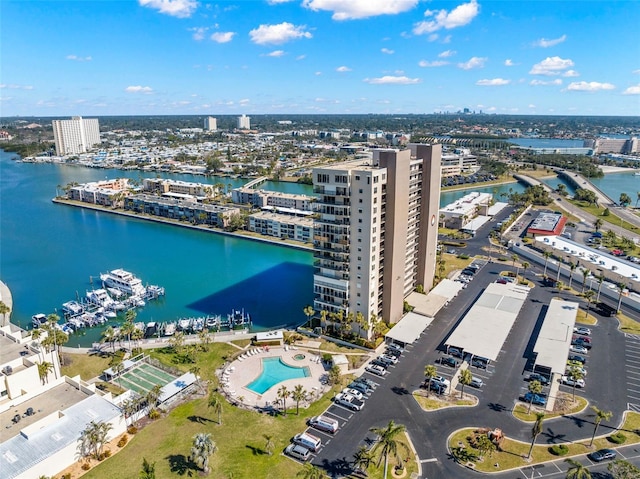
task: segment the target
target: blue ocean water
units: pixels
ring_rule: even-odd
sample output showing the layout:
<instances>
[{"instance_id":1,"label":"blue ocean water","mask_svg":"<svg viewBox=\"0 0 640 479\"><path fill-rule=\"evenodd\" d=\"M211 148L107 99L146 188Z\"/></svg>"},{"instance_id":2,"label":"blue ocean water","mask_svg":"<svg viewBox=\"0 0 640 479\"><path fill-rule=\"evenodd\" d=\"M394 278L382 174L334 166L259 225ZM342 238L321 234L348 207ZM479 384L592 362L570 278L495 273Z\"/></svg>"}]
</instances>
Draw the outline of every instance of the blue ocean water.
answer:
<instances>
[{"instance_id":1,"label":"blue ocean water","mask_svg":"<svg viewBox=\"0 0 640 479\"><path fill-rule=\"evenodd\" d=\"M626 193L632 198L632 205L636 205L636 200L640 191L640 176L636 176L632 170L628 172L607 174L603 178L591 179L592 183L603 191L608 196L613 200L617 202L619 200L621 193Z\"/></svg>"}]
</instances>

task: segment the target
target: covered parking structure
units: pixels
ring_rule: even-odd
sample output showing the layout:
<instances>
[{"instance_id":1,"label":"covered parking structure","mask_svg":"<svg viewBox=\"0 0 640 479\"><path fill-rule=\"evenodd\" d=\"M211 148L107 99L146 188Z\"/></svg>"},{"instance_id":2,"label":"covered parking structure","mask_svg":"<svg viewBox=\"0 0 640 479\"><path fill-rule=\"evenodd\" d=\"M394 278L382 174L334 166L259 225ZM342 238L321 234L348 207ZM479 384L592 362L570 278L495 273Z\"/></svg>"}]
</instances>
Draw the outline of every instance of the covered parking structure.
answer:
<instances>
[{"instance_id":1,"label":"covered parking structure","mask_svg":"<svg viewBox=\"0 0 640 479\"><path fill-rule=\"evenodd\" d=\"M547 311L533 350L535 357L534 370L549 377L554 373L561 375L566 371L567 359L573 336L573 330L579 307L578 302L564 301L553 297Z\"/></svg>"},{"instance_id":2,"label":"covered parking structure","mask_svg":"<svg viewBox=\"0 0 640 479\"><path fill-rule=\"evenodd\" d=\"M385 338L387 343L395 342L403 346L410 344L416 341L433 320L433 318L421 315L413 312L409 312L386 333Z\"/></svg>"},{"instance_id":3,"label":"covered parking structure","mask_svg":"<svg viewBox=\"0 0 640 479\"><path fill-rule=\"evenodd\" d=\"M523 285L491 283L474 304L453 332L445 342L447 349L455 348L464 354L484 358L488 360L495 361L531 289Z\"/></svg>"},{"instance_id":4,"label":"covered parking structure","mask_svg":"<svg viewBox=\"0 0 640 479\"><path fill-rule=\"evenodd\" d=\"M424 294L416 292L412 292L407 298L407 302L415 309L411 312L433 318L441 308L447 305L463 288L463 284L449 279L444 279L433 288L428 294Z\"/></svg>"}]
</instances>

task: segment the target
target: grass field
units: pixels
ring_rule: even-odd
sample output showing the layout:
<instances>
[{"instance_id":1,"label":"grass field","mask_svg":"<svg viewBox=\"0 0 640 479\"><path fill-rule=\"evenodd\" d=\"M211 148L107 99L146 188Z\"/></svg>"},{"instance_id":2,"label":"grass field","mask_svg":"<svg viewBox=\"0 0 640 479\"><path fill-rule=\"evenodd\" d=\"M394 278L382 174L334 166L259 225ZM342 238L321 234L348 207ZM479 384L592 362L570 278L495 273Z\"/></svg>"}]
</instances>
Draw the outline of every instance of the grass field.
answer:
<instances>
[{"instance_id":1,"label":"grass field","mask_svg":"<svg viewBox=\"0 0 640 479\"><path fill-rule=\"evenodd\" d=\"M568 415L577 413L585 409L588 403L587 400L580 396L576 395L576 403L571 409L564 411L555 411L551 412L545 411L545 420L550 419L564 415ZM535 413L537 412L536 407L532 407L531 412L527 413L529 406L519 403L514 407L513 414L519 420L527 422L533 422L537 419Z\"/></svg>"},{"instance_id":2,"label":"grass field","mask_svg":"<svg viewBox=\"0 0 640 479\"><path fill-rule=\"evenodd\" d=\"M622 220L619 216L615 215L613 211L610 210L610 216L603 216L604 209L594 205L590 205L583 201L570 200L571 203L589 213L601 219L605 224L604 229L608 225L612 225L621 227L633 233L637 234L640 232L640 228L639 228L632 224Z\"/></svg>"},{"instance_id":3,"label":"grass field","mask_svg":"<svg viewBox=\"0 0 640 479\"><path fill-rule=\"evenodd\" d=\"M617 317L619 321L619 328L623 333L636 334L640 334L640 322L636 321L622 313L618 313Z\"/></svg>"},{"instance_id":4,"label":"grass field","mask_svg":"<svg viewBox=\"0 0 640 479\"><path fill-rule=\"evenodd\" d=\"M101 375L104 370L109 368L110 356L106 355L103 356L95 354L91 355L83 354L76 354L62 353L64 366L62 368L62 374L72 377L79 375L84 381Z\"/></svg>"}]
</instances>

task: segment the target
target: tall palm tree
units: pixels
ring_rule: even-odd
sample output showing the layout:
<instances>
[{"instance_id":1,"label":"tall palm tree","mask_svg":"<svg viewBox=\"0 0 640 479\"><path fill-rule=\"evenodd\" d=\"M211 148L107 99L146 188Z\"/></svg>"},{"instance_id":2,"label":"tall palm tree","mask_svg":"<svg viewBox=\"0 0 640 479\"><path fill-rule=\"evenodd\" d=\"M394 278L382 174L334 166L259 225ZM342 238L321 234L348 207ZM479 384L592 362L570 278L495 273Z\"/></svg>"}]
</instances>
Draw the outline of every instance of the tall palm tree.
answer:
<instances>
[{"instance_id":1,"label":"tall palm tree","mask_svg":"<svg viewBox=\"0 0 640 479\"><path fill-rule=\"evenodd\" d=\"M297 408L296 414L299 415L299 403L307 397L308 392L305 390L303 385L299 384L297 385L296 385L292 393L291 394L292 399L296 402L296 410Z\"/></svg>"},{"instance_id":2,"label":"tall palm tree","mask_svg":"<svg viewBox=\"0 0 640 479\"><path fill-rule=\"evenodd\" d=\"M136 328L133 322L134 321L127 320L122 324L121 329L121 334L126 337L127 337L129 350L131 350L131 337ZM128 310L127 315L129 312Z\"/></svg>"},{"instance_id":3,"label":"tall palm tree","mask_svg":"<svg viewBox=\"0 0 640 479\"><path fill-rule=\"evenodd\" d=\"M2 322L0 322L0 326L1 326L5 325L5 321L6 321L5 315L11 311L11 310L4 302L0 301L0 313L2 316Z\"/></svg>"},{"instance_id":4,"label":"tall palm tree","mask_svg":"<svg viewBox=\"0 0 640 479\"><path fill-rule=\"evenodd\" d=\"M291 394L291 393L287 388L287 387L283 385L278 389L277 393L277 397L283 400L283 413L286 417L287 412L286 407L286 400Z\"/></svg>"},{"instance_id":5,"label":"tall palm tree","mask_svg":"<svg viewBox=\"0 0 640 479\"><path fill-rule=\"evenodd\" d=\"M549 251L544 251L543 255L545 259L543 276L546 277L547 267L548 263L548 259L552 256L552 253Z\"/></svg>"},{"instance_id":6,"label":"tall palm tree","mask_svg":"<svg viewBox=\"0 0 640 479\"><path fill-rule=\"evenodd\" d=\"M273 441L273 435L269 434L264 434L263 436L265 440L265 444L264 449L267 454L271 456L273 452L275 445Z\"/></svg>"},{"instance_id":7,"label":"tall palm tree","mask_svg":"<svg viewBox=\"0 0 640 479\"><path fill-rule=\"evenodd\" d=\"M190 459L203 469L204 474L208 474L209 470L209 459L216 449L216 443L211 439L211 435L207 433L199 433L194 436L190 454Z\"/></svg>"},{"instance_id":8,"label":"tall palm tree","mask_svg":"<svg viewBox=\"0 0 640 479\"><path fill-rule=\"evenodd\" d=\"M311 322L310 321L312 317L315 313L315 311L311 305L308 305L303 308L304 315L305 314L307 317L307 322Z\"/></svg>"},{"instance_id":9,"label":"tall palm tree","mask_svg":"<svg viewBox=\"0 0 640 479\"><path fill-rule=\"evenodd\" d=\"M594 227L596 231L597 233L603 225L603 220L599 218L597 218L594 222Z\"/></svg>"},{"instance_id":10,"label":"tall palm tree","mask_svg":"<svg viewBox=\"0 0 640 479\"><path fill-rule=\"evenodd\" d=\"M587 308L585 312L585 318L589 317L588 316L588 313L590 309L590 306L594 296L595 296L595 292L591 290L584 292L584 296L587 300Z\"/></svg>"},{"instance_id":11,"label":"tall palm tree","mask_svg":"<svg viewBox=\"0 0 640 479\"><path fill-rule=\"evenodd\" d=\"M518 256L517 254L513 254L511 257L512 261L512 265L515 269L516 265L516 261L518 260ZM516 270L516 280L519 273L519 266Z\"/></svg>"},{"instance_id":12,"label":"tall palm tree","mask_svg":"<svg viewBox=\"0 0 640 479\"><path fill-rule=\"evenodd\" d=\"M603 282L605 278L605 277L602 273L597 276L598 284L598 289L597 293L596 302L598 302L600 297L600 294Z\"/></svg>"},{"instance_id":13,"label":"tall palm tree","mask_svg":"<svg viewBox=\"0 0 640 479\"><path fill-rule=\"evenodd\" d=\"M328 476L320 469L316 466L315 466L310 463L305 463L303 467L296 475L296 477L300 477L303 479L324 479Z\"/></svg>"},{"instance_id":14,"label":"tall palm tree","mask_svg":"<svg viewBox=\"0 0 640 479\"><path fill-rule=\"evenodd\" d=\"M354 455L353 466L366 472L371 465L373 461L373 457L371 451L365 446L360 446Z\"/></svg>"},{"instance_id":15,"label":"tall palm tree","mask_svg":"<svg viewBox=\"0 0 640 479\"><path fill-rule=\"evenodd\" d=\"M585 288L587 283L587 279L590 273L590 270L586 268L581 268L580 270L583 276L582 287L581 293L584 294Z\"/></svg>"},{"instance_id":16,"label":"tall palm tree","mask_svg":"<svg viewBox=\"0 0 640 479\"><path fill-rule=\"evenodd\" d=\"M571 366L568 372L568 376L573 382L573 401L575 401L575 394L576 384L579 380L584 378L584 374L582 368L577 366Z\"/></svg>"},{"instance_id":17,"label":"tall palm tree","mask_svg":"<svg viewBox=\"0 0 640 479\"><path fill-rule=\"evenodd\" d=\"M116 336L114 328L112 326L108 326L101 334L101 342L108 343L112 346L112 349L115 353L115 344Z\"/></svg>"},{"instance_id":18,"label":"tall palm tree","mask_svg":"<svg viewBox=\"0 0 640 479\"><path fill-rule=\"evenodd\" d=\"M384 460L384 479L387 479L388 461L389 455L393 456L400 461L398 448L402 447L406 449L406 445L400 442L398 436L400 436L406 429L404 425L396 425L392 419L385 428L372 428L369 430L378 436L372 449L372 453L376 453L379 449L380 453L380 457L377 464L379 466L383 458Z\"/></svg>"},{"instance_id":19,"label":"tall palm tree","mask_svg":"<svg viewBox=\"0 0 640 479\"><path fill-rule=\"evenodd\" d=\"M38 373L43 385L45 384L45 379L48 384L48 377L49 373L53 371L54 367L54 366L51 362L47 362L45 361L43 362L37 363Z\"/></svg>"},{"instance_id":20,"label":"tall palm tree","mask_svg":"<svg viewBox=\"0 0 640 479\"><path fill-rule=\"evenodd\" d=\"M201 392L202 390L201 379L200 374L201 370L200 366L196 365L193 365L189 370L190 374L191 372L195 377L198 388Z\"/></svg>"},{"instance_id":21,"label":"tall palm tree","mask_svg":"<svg viewBox=\"0 0 640 479\"><path fill-rule=\"evenodd\" d=\"M577 267L577 265L576 264L572 262L569 266L570 266L570 272L569 285L568 283L569 289L571 289L571 287L573 275L574 272Z\"/></svg>"},{"instance_id":22,"label":"tall palm tree","mask_svg":"<svg viewBox=\"0 0 640 479\"><path fill-rule=\"evenodd\" d=\"M461 393L460 398L462 399L463 397L464 387L471 384L472 380L472 372L467 369L465 369L460 372L459 378L459 382L461 385Z\"/></svg>"},{"instance_id":23,"label":"tall palm tree","mask_svg":"<svg viewBox=\"0 0 640 479\"><path fill-rule=\"evenodd\" d=\"M437 374L437 368L433 365L430 364L425 366L425 370L424 371L426 379L428 395L429 395L431 388L431 379L435 377Z\"/></svg>"},{"instance_id":24,"label":"tall palm tree","mask_svg":"<svg viewBox=\"0 0 640 479\"><path fill-rule=\"evenodd\" d=\"M622 299L624 291L626 287L627 286L623 283L619 283L618 286L619 297L618 300L617 311L619 312L621 308Z\"/></svg>"},{"instance_id":25,"label":"tall palm tree","mask_svg":"<svg viewBox=\"0 0 640 479\"><path fill-rule=\"evenodd\" d=\"M570 467L567 471L566 479L591 479L591 474L587 467L576 460L568 458L564 461L570 465Z\"/></svg>"},{"instance_id":26,"label":"tall palm tree","mask_svg":"<svg viewBox=\"0 0 640 479\"><path fill-rule=\"evenodd\" d=\"M531 410L533 399L533 395L541 393L543 389L542 385L539 381L535 380L534 381L530 381L528 385L528 391L533 394L531 394L531 398L530 400L527 414L529 414Z\"/></svg>"},{"instance_id":27,"label":"tall palm tree","mask_svg":"<svg viewBox=\"0 0 640 479\"><path fill-rule=\"evenodd\" d=\"M523 271L523 280L525 280L526 274L526 270L530 267L530 263L525 261L525 262L522 263Z\"/></svg>"},{"instance_id":28,"label":"tall palm tree","mask_svg":"<svg viewBox=\"0 0 640 479\"><path fill-rule=\"evenodd\" d=\"M145 400L150 408L154 408L160 396L161 391L163 386L159 385L155 385L152 389L147 392L145 396Z\"/></svg>"},{"instance_id":29,"label":"tall palm tree","mask_svg":"<svg viewBox=\"0 0 640 479\"><path fill-rule=\"evenodd\" d=\"M594 425L594 429L589 446L592 447L596 433L600 423L604 420L608 421L612 416L612 411L607 411L601 410L595 406L591 406L591 409L595 412Z\"/></svg>"},{"instance_id":30,"label":"tall palm tree","mask_svg":"<svg viewBox=\"0 0 640 479\"><path fill-rule=\"evenodd\" d=\"M527 458L531 458L531 456L536 440L538 436L542 431L542 427L545 415L546 413L540 412L535 413L536 419L531 431L532 442L528 453Z\"/></svg>"},{"instance_id":31,"label":"tall palm tree","mask_svg":"<svg viewBox=\"0 0 640 479\"><path fill-rule=\"evenodd\" d=\"M213 391L211 391L208 399L207 406L213 410L214 414L217 414L217 423L222 426L221 417L223 407L222 400L219 394L218 394Z\"/></svg>"},{"instance_id":32,"label":"tall palm tree","mask_svg":"<svg viewBox=\"0 0 640 479\"><path fill-rule=\"evenodd\" d=\"M139 479L156 479L155 470L155 462L151 463L149 462L143 457L142 467L139 473Z\"/></svg>"}]
</instances>

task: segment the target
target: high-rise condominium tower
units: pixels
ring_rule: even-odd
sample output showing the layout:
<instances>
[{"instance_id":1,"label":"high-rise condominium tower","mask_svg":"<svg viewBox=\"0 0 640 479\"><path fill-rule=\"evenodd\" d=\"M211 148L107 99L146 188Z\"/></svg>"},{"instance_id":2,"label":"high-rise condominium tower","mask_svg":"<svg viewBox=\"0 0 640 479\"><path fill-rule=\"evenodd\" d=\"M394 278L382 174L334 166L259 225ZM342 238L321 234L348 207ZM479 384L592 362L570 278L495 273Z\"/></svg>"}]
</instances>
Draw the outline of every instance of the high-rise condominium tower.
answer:
<instances>
[{"instance_id":1,"label":"high-rise condominium tower","mask_svg":"<svg viewBox=\"0 0 640 479\"><path fill-rule=\"evenodd\" d=\"M314 207L318 217L314 222L314 253L315 263L314 286L314 309L318 312L341 313L345 319L352 314L354 319L359 316L370 322L374 315L392 323L402 318L404 300L419 284L430 290L435 274L440 186L441 145L411 144L408 150L374 150L373 159L365 161L359 160L313 169L314 191L319 195ZM371 330L352 324L352 330L367 338L371 335Z\"/></svg>"},{"instance_id":2,"label":"high-rise condominium tower","mask_svg":"<svg viewBox=\"0 0 640 479\"><path fill-rule=\"evenodd\" d=\"M242 116L238 117L237 122L237 128L243 130L249 130L250 128L250 117L249 117L244 114Z\"/></svg>"},{"instance_id":3,"label":"high-rise condominium tower","mask_svg":"<svg viewBox=\"0 0 640 479\"><path fill-rule=\"evenodd\" d=\"M57 155L76 154L84 153L94 145L100 143L99 124L97 119L84 119L78 115L69 120L53 120L52 122L56 152Z\"/></svg>"},{"instance_id":4,"label":"high-rise condominium tower","mask_svg":"<svg viewBox=\"0 0 640 479\"><path fill-rule=\"evenodd\" d=\"M217 131L217 119L214 117L209 116L204 119L204 130L207 131Z\"/></svg>"}]
</instances>

